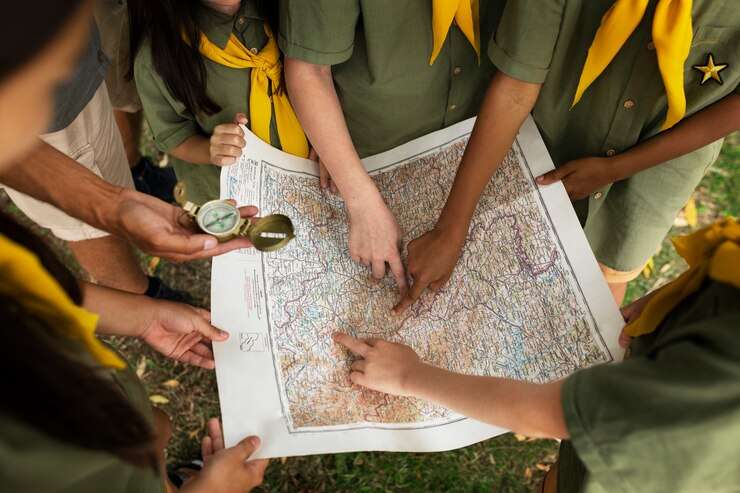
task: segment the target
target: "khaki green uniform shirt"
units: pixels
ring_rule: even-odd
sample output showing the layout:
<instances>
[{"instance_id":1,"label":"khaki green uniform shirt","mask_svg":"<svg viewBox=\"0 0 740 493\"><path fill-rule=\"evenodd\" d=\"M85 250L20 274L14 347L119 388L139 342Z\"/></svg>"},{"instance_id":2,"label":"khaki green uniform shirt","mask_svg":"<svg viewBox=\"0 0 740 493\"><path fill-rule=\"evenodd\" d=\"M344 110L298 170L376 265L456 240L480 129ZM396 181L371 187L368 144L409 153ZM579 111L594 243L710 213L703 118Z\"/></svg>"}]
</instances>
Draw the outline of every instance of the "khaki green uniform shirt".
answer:
<instances>
[{"instance_id":1,"label":"khaki green uniform shirt","mask_svg":"<svg viewBox=\"0 0 740 493\"><path fill-rule=\"evenodd\" d=\"M614 0L509 0L488 50L489 56L499 70L514 78L543 85L533 116L556 166L573 159L591 156L610 156L624 151L658 133L665 117L667 106L665 92L651 38L651 29L656 0L651 0L643 20L604 72L586 91L578 105L569 111L589 48L603 16ZM721 145L719 141L682 157L672 160L601 189L575 204L596 259L617 271L630 271L643 265L654 253L670 227L674 218L719 152ZM693 4L693 41L684 71L687 108L685 118L736 90L740 79L740 8L735 0L695 0ZM712 80L700 85L702 74L692 65L706 65L709 52L713 54L715 64L730 64L722 73L723 86Z\"/></svg>"},{"instance_id":2,"label":"khaki green uniform shirt","mask_svg":"<svg viewBox=\"0 0 740 493\"><path fill-rule=\"evenodd\" d=\"M381 152L476 115L494 68L485 55L485 41L489 39L497 23L504 0L480 1L481 58L480 66L474 49L457 27L453 26L435 63L430 68L429 63L433 45L431 0L342 0L286 0L280 2L281 15L279 43L284 55L317 65L331 65L335 86L351 138L359 155L363 157Z\"/></svg>"},{"instance_id":3,"label":"khaki green uniform shirt","mask_svg":"<svg viewBox=\"0 0 740 493\"><path fill-rule=\"evenodd\" d=\"M148 469L141 469L124 462L119 458L109 453L84 449L51 437L12 416L0 413L0 479L2 483L0 490L9 492L58 493L159 493L165 492L164 479ZM148 398L141 384L132 369L128 366L122 371L107 370L104 374L113 381L133 406L139 412L153 425L154 420ZM93 365L93 360L81 346L71 341L69 351L71 357Z\"/></svg>"},{"instance_id":4,"label":"khaki green uniform shirt","mask_svg":"<svg viewBox=\"0 0 740 493\"><path fill-rule=\"evenodd\" d=\"M237 69L224 66L204 57L207 74L207 92L223 109L213 115L195 114L180 101L175 99L169 91L163 80L155 71L152 60L150 45L147 41L140 49L135 59L135 79L147 120L156 143L163 151L168 152L189 137L195 135L210 137L216 125L233 122L236 114L241 112L249 116L250 69ZM260 51L267 42L263 20L252 2L244 0L235 18L208 9L202 19L202 29L209 40L223 49L232 33L250 50ZM188 185L188 200L199 203L219 198L219 167L212 165L191 164L173 157L171 161L179 179ZM272 145L279 147L276 130L271 128Z\"/></svg>"},{"instance_id":5,"label":"khaki green uniform shirt","mask_svg":"<svg viewBox=\"0 0 740 493\"><path fill-rule=\"evenodd\" d=\"M740 469L737 465L740 447L740 290L729 285L709 281L700 292L681 303L655 332L633 339L633 357L620 364L598 366L575 373L565 381L562 393L562 406L571 441L562 443L558 478L558 491L564 493L576 492L603 493L669 492L674 493L737 492L740 485Z\"/></svg>"}]
</instances>

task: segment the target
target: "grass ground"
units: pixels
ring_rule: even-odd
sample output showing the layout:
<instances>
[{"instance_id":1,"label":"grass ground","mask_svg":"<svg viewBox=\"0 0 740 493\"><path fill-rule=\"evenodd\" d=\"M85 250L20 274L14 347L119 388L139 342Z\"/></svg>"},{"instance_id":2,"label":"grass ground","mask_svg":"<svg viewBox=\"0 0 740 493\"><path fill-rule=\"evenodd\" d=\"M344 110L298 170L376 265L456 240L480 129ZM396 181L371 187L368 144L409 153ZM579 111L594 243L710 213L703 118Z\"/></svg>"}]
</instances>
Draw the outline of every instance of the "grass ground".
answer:
<instances>
[{"instance_id":1,"label":"grass ground","mask_svg":"<svg viewBox=\"0 0 740 493\"><path fill-rule=\"evenodd\" d=\"M291 458L274 460L259 491L296 492L467 492L489 491L505 493L530 491L556 457L557 443L552 440L531 440L511 434L506 435L455 451L433 454L389 453L370 452ZM166 359L135 340L117 340L117 344L128 357L150 394L172 418L175 432L168 449L170 463L185 460L196 456L206 420L219 414L215 374ZM727 138L720 159L705 177L695 193L697 220L694 227L691 211L680 213L667 238L679 235L710 223L723 216L740 216L740 133ZM177 265L164 260L158 261L141 254L142 266L172 286L189 292L201 304L208 307L210 294L210 261L206 260ZM655 256L652 270L630 283L626 301L633 300L678 276L687 267L666 239ZM80 270L62 243L43 230L35 228L49 239L71 267ZM0 206L24 218L2 192Z\"/></svg>"}]
</instances>

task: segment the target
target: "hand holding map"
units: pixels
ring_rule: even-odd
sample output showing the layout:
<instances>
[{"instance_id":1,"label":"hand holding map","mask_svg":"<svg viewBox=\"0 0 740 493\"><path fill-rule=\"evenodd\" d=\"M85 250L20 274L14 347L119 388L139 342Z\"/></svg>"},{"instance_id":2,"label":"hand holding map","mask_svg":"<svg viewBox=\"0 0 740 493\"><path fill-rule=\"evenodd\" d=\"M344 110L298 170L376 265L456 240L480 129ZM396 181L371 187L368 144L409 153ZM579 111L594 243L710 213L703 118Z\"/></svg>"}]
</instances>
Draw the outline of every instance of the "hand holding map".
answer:
<instances>
[{"instance_id":1,"label":"hand holding map","mask_svg":"<svg viewBox=\"0 0 740 493\"><path fill-rule=\"evenodd\" d=\"M230 445L253 433L264 439L257 458L366 450L437 451L469 445L505 431L434 403L437 396L425 395L426 400L377 392L354 384L349 375L356 358L331 339L339 331L361 340L384 340L407 345L424 360L423 373L450 379L468 375L497 376L538 383L556 381L581 368L622 358L617 340L623 321L595 261L561 182L539 188L533 178L554 168L533 121L529 118L479 200L454 271L439 291L428 291L398 317L390 314L399 297L392 276L377 279L348 255L349 217L344 200L317 187L318 163L282 153L245 131L247 146L237 164L222 169L221 194L259 207L264 214L281 213L292 218L297 238L283 249L265 255L250 249L233 252L213 260L212 293L212 323L231 334L227 342L214 344L220 399L226 442ZM387 207L398 221L405 244L431 230L438 220L475 121L468 120L362 161ZM423 248L433 262L434 251Z\"/></svg>"}]
</instances>

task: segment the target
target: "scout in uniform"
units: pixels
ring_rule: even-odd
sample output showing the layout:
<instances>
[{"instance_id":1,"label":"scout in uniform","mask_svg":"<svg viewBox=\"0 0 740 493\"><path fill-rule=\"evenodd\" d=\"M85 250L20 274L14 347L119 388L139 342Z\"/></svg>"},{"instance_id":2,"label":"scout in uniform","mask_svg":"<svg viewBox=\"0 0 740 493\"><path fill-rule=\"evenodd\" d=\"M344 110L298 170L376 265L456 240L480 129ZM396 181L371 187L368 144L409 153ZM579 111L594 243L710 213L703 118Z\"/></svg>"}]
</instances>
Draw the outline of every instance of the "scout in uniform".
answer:
<instances>
[{"instance_id":1,"label":"scout in uniform","mask_svg":"<svg viewBox=\"0 0 740 493\"><path fill-rule=\"evenodd\" d=\"M350 217L349 252L353 259L370 266L377 277L383 277L388 262L401 291L407 286L399 252L400 231L397 223L361 164L360 158L381 152L476 115L494 67L480 51L481 41L490 39L504 2L480 2L467 0L461 2L418 0L400 2L381 0L318 1L288 0L280 2L280 46L286 58L286 80L293 104L310 141L323 162L321 183L325 188L331 182L344 198Z\"/></svg>"},{"instance_id":2,"label":"scout in uniform","mask_svg":"<svg viewBox=\"0 0 740 493\"><path fill-rule=\"evenodd\" d=\"M564 493L645 492L682 493L736 491L740 480L740 469L729 464L740 452L740 253L740 224L728 218L675 242L677 249L692 267L678 279L622 310L629 323L624 331L633 337L631 358L621 363L600 365L581 370L563 380L538 384L500 378L458 374L423 363L409 346L375 339L362 342L346 334L334 334L334 339L358 355L350 375L352 382L378 391L428 400L470 417L529 436L563 438L558 466L547 475L543 491Z\"/></svg>"},{"instance_id":3,"label":"scout in uniform","mask_svg":"<svg viewBox=\"0 0 740 493\"><path fill-rule=\"evenodd\" d=\"M259 9L256 1L208 2L181 5L177 2L161 4L143 1L129 1L132 21L131 28L134 75L146 117L156 143L164 151L170 153L178 179L186 183L190 201L202 203L219 197L219 166L234 164L245 144L242 131L235 123L248 123L252 132L270 144L292 154L308 157L308 144L288 100L281 81L282 66L276 40L267 19L268 13ZM180 31L183 25L190 26L190 30Z\"/></svg>"},{"instance_id":4,"label":"scout in uniform","mask_svg":"<svg viewBox=\"0 0 740 493\"><path fill-rule=\"evenodd\" d=\"M627 282L635 277L657 249L676 216L721 148L722 138L740 127L738 84L740 80L740 12L732 2L675 0L645 1L512 0L508 3L487 52L499 71L493 79L448 200L434 229L409 244L409 270L417 283L396 309L403 310L428 286L436 290L448 280L463 246L472 214L483 189L510 146L521 123L531 111L557 169L538 180L543 185L561 178L574 203L588 240L617 301L622 301Z\"/></svg>"}]
</instances>

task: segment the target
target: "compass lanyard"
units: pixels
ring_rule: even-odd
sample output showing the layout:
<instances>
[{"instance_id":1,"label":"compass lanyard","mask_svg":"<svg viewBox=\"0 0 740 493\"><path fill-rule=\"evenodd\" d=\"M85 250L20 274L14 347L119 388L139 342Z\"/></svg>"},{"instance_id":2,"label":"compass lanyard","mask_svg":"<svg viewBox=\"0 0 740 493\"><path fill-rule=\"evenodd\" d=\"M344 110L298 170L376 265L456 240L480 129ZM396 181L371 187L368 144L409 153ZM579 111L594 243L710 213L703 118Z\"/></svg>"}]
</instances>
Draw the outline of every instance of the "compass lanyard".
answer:
<instances>
[{"instance_id":1,"label":"compass lanyard","mask_svg":"<svg viewBox=\"0 0 740 493\"><path fill-rule=\"evenodd\" d=\"M37 256L27 249L0 234L0 294L10 298L22 306L30 315L38 317L70 339L79 340L88 351L101 365L118 369L124 368L125 364L113 351L102 344L94 335L99 317L75 304L64 290L42 265Z\"/></svg>"},{"instance_id":2,"label":"compass lanyard","mask_svg":"<svg viewBox=\"0 0 740 493\"><path fill-rule=\"evenodd\" d=\"M667 115L661 130L670 128L682 119L686 110L686 100L683 82L683 74L684 64L688 56L693 35L691 14L692 8L692 0L659 0L655 12L652 27L652 35L656 50L659 69L665 87L668 103ZM577 104L586 90L600 75L610 63L641 21L650 0L617 0L602 18L601 24L589 49L571 108Z\"/></svg>"}]
</instances>

